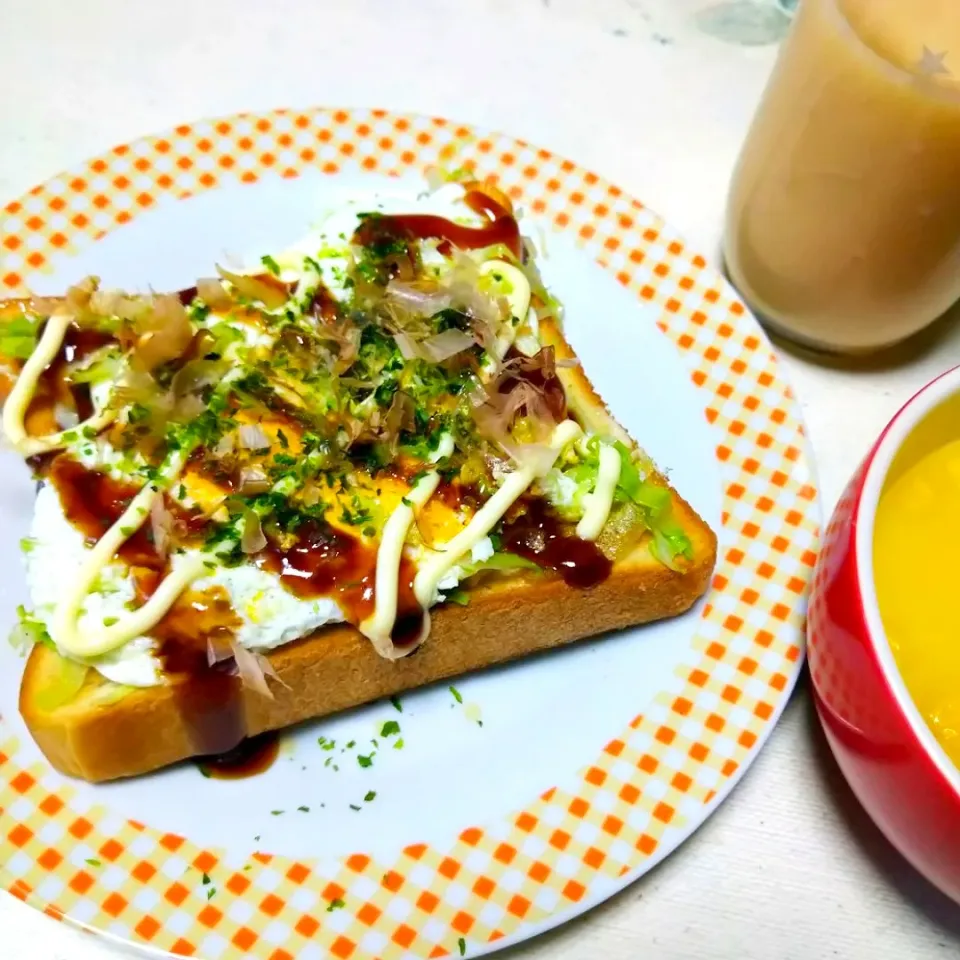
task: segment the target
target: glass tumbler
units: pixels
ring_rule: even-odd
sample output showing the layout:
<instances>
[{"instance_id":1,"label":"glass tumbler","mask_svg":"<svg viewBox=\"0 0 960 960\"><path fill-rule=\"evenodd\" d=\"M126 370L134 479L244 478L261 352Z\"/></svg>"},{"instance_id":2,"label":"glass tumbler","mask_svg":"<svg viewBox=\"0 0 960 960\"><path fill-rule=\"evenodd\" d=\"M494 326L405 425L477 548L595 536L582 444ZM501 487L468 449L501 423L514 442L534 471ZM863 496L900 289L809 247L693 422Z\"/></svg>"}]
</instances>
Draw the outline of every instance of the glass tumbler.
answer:
<instances>
[{"instance_id":1,"label":"glass tumbler","mask_svg":"<svg viewBox=\"0 0 960 960\"><path fill-rule=\"evenodd\" d=\"M769 329L783 338L829 353L864 354L892 345L928 326L960 298L960 0L801 0L736 165L728 199L723 254L730 279Z\"/></svg>"}]
</instances>

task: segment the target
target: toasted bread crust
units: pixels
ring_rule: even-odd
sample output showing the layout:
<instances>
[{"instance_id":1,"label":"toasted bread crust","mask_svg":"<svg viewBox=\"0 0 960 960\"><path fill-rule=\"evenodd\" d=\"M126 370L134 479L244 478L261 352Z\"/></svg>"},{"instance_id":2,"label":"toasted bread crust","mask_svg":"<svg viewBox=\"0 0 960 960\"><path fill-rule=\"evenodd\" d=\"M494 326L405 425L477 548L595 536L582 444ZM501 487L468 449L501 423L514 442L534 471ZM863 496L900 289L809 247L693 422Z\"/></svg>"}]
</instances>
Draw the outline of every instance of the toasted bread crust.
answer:
<instances>
[{"instance_id":1,"label":"toasted bread crust","mask_svg":"<svg viewBox=\"0 0 960 960\"><path fill-rule=\"evenodd\" d=\"M269 659L286 687L274 684L272 701L250 690L242 690L247 735L279 729L431 683L614 630L676 615L688 610L706 590L715 561L716 541L711 529L678 497L673 510L693 544L694 560L683 574L672 572L651 557L645 548L627 563L616 565L610 578L588 591L570 588L558 577L537 576L500 579L472 591L469 606L446 605L434 611L431 636L417 653L393 663L380 657L366 639L350 626L335 625L270 652ZM49 712L39 708L43 690L57 669L58 654L39 644L30 653L21 687L20 710L32 735L53 766L63 773L98 782L145 773L194 756L197 752L171 686L157 686L123 692L91 669L79 694L72 701Z\"/></svg>"}]
</instances>

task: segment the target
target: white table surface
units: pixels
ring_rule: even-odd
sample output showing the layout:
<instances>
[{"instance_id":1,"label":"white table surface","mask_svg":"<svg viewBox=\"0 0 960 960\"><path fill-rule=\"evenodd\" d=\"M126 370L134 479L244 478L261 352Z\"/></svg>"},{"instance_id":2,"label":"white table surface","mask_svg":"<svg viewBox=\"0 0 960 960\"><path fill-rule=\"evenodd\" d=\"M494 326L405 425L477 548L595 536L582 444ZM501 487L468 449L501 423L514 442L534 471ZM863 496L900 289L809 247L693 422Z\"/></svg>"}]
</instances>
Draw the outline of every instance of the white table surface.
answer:
<instances>
[{"instance_id":1,"label":"white table surface","mask_svg":"<svg viewBox=\"0 0 960 960\"><path fill-rule=\"evenodd\" d=\"M715 260L726 185L740 143L775 54L775 43L745 45L734 38L768 41L783 30L764 0L328 0L154 0L151 4L126 0L0 0L4 77L0 105L0 198L7 199L64 168L112 145L184 120L236 110L319 103L378 106L447 115L509 132L558 151L610 178L658 210ZM665 864L602 907L559 930L505 954L516 958L593 958L675 960L812 960L823 957L925 960L956 955L960 947L960 912L902 862L861 811L826 750L804 681L758 761L715 816ZM782 360L800 398L816 455L825 509L830 510L859 458L900 403L934 375L960 361L960 325L947 323L909 351L859 370L822 367L788 355ZM0 901L1 956L10 960L101 960L134 955L52 921L2 894Z\"/></svg>"}]
</instances>

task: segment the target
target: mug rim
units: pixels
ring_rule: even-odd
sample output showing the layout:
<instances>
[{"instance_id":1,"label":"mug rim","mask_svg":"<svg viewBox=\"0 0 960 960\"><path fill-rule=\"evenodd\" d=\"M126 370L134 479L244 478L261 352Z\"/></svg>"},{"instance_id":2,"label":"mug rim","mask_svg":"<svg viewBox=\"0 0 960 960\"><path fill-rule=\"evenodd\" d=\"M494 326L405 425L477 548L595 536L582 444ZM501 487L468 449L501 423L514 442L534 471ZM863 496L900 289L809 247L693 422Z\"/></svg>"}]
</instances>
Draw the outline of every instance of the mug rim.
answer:
<instances>
[{"instance_id":1,"label":"mug rim","mask_svg":"<svg viewBox=\"0 0 960 960\"><path fill-rule=\"evenodd\" d=\"M857 578L860 590L864 618L870 640L885 679L901 713L909 725L912 733L956 795L960 798L960 768L948 756L917 707L896 662L880 613L874 572L873 549L876 515L879 499L894 459L906 440L923 420L941 404L960 393L960 365L947 371L923 387L907 401L890 422L882 435L868 464L856 510L855 554Z\"/></svg>"}]
</instances>

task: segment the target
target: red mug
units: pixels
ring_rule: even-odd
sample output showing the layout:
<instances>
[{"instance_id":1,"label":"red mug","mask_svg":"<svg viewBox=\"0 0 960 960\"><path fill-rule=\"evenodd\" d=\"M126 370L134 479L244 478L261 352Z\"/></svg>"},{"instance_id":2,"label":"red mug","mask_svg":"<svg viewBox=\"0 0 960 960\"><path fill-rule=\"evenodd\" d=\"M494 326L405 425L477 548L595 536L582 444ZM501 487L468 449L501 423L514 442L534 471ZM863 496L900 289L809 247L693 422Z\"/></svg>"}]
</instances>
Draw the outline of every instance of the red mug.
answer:
<instances>
[{"instance_id":1,"label":"red mug","mask_svg":"<svg viewBox=\"0 0 960 960\"><path fill-rule=\"evenodd\" d=\"M936 417L955 416L960 406L960 370L958 366L928 384L910 399L891 420L846 487L828 525L814 575L808 615L809 662L816 706L833 753L858 799L889 840L917 870L953 900L960 903L960 772L934 737L906 689L884 631L877 601L873 569L873 536L877 504L893 459L908 440L914 442L931 430Z\"/></svg>"}]
</instances>

